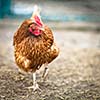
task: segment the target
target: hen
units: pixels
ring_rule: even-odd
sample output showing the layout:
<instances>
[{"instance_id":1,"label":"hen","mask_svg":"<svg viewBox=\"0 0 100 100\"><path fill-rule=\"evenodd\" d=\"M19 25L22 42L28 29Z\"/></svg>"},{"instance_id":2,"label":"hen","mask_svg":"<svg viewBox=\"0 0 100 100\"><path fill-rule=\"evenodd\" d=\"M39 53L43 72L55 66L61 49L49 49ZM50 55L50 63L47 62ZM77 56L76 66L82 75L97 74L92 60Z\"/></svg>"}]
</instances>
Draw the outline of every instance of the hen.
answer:
<instances>
[{"instance_id":1,"label":"hen","mask_svg":"<svg viewBox=\"0 0 100 100\"><path fill-rule=\"evenodd\" d=\"M50 28L42 22L39 12L40 12L37 6L35 6L34 9L34 13L33 13L31 18L30 19L26 19L15 33L13 39L14 50L15 60L16 63L20 69L26 71L24 72L29 72L33 73L33 86L29 88L33 88L35 91L38 87L38 85L36 81L36 74L35 74L37 70L39 70L42 65L47 65L51 62L58 56L59 52L59 50L56 45L54 41L53 33L52 32ZM43 77L45 78L47 74L47 66L45 66L45 71L44 69Z\"/></svg>"}]
</instances>

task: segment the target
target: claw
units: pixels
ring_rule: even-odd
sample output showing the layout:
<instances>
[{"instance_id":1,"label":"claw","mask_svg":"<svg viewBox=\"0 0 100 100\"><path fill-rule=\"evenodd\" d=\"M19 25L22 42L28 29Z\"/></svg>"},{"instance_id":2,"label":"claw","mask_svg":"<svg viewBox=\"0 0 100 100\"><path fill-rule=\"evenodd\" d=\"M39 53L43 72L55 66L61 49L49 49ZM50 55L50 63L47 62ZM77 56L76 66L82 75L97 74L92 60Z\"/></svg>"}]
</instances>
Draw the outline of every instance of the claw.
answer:
<instances>
[{"instance_id":1,"label":"claw","mask_svg":"<svg viewBox=\"0 0 100 100\"><path fill-rule=\"evenodd\" d=\"M38 85L36 81L36 73L33 73L33 86L28 87L28 89L31 89L32 87L33 91L40 90L41 92L41 90Z\"/></svg>"},{"instance_id":2,"label":"claw","mask_svg":"<svg viewBox=\"0 0 100 100\"><path fill-rule=\"evenodd\" d=\"M38 85L37 83L34 85L27 88L29 89L33 89L33 91L39 90L40 92L41 90Z\"/></svg>"}]
</instances>

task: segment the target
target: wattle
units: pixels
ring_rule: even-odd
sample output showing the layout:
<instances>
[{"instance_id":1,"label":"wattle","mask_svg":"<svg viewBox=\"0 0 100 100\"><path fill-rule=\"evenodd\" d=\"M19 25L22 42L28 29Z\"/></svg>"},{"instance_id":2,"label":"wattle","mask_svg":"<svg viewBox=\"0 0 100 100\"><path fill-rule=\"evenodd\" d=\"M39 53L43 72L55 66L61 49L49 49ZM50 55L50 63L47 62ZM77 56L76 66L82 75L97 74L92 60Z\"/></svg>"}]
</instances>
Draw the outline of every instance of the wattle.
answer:
<instances>
[{"instance_id":1,"label":"wattle","mask_svg":"<svg viewBox=\"0 0 100 100\"><path fill-rule=\"evenodd\" d=\"M29 30L33 35L37 36L41 34L41 30L35 29L33 32L32 28L29 28Z\"/></svg>"},{"instance_id":2,"label":"wattle","mask_svg":"<svg viewBox=\"0 0 100 100\"><path fill-rule=\"evenodd\" d=\"M41 34L41 31L39 30L34 30L33 34L37 36Z\"/></svg>"}]
</instances>

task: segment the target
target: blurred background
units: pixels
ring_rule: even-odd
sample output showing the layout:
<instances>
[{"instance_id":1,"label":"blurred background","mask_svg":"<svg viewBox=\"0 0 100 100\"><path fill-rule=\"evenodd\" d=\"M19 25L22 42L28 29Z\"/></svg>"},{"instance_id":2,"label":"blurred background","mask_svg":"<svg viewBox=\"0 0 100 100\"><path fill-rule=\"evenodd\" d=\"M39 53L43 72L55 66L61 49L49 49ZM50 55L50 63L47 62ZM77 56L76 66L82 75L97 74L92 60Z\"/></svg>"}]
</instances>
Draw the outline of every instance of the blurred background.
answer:
<instances>
[{"instance_id":1,"label":"blurred background","mask_svg":"<svg viewBox=\"0 0 100 100\"><path fill-rule=\"evenodd\" d=\"M27 0L29 1L25 0L24 1L22 0L9 0L3 1L5 0L0 0L0 18L25 18L23 17L29 18L27 17L31 16L32 12L34 11L33 7L36 3L37 4L41 7L41 13L42 19L48 21L46 20L57 21L68 21L66 22L73 21L81 21L96 22L100 22L100 4L99 0L83 0L85 1L79 0Z\"/></svg>"},{"instance_id":2,"label":"blurred background","mask_svg":"<svg viewBox=\"0 0 100 100\"><path fill-rule=\"evenodd\" d=\"M32 13L34 10L33 8L36 3L40 8L41 10L41 16L44 23L51 27L53 29L55 37L57 40L58 45L61 47L61 51L72 48L96 48L100 47L100 35L98 34L96 34L100 32L100 1L98 0L83 0L85 1L79 0L27 0L5 0L0 0L0 37L1 43L0 41L0 46L2 49L2 54L3 56L7 56L6 53L8 53L9 50L11 50L11 54L13 54L12 52L13 50L9 48L13 48L12 45L12 41L14 32L15 32L24 19L30 18ZM7 46L6 45L7 49L3 49L5 46L5 44L10 46Z\"/></svg>"},{"instance_id":3,"label":"blurred background","mask_svg":"<svg viewBox=\"0 0 100 100\"><path fill-rule=\"evenodd\" d=\"M6 85L10 79L6 79L6 73L10 78L13 75L18 75L14 72L17 72L16 69L17 68L14 61L13 50L13 36L17 29L24 19L30 18L32 13L34 10L33 8L36 3L41 9L41 16L44 23L51 27L54 33L55 40L57 44L60 49L60 54L58 58L50 65L51 71L50 76L51 74L51 81L54 80L53 83L46 86L48 90L53 91L47 93L48 95L53 93L54 92L63 97L64 93L69 95L69 99L65 99L67 95L65 95L64 99L59 99L62 100L100 100L100 4L100 0L0 0L0 73L1 79L0 77L1 85L0 89L1 94L0 95L5 95L0 97L2 98L7 97L11 98L8 100L13 100L12 98L12 94L19 96L18 95L22 96L22 94L18 94L19 90L13 88L19 86L14 84L21 84L16 82L14 78L12 80L16 83L9 82L8 86L13 92L9 91L11 92L6 93L6 92L3 88L5 82L5 87ZM55 90L52 89L52 87L55 88L55 84L56 84L60 85L56 88L61 92L59 93ZM89 98L85 95L94 95L93 99ZM26 91L20 90L23 95L27 95ZM71 99L75 97L75 94L76 98L81 97L86 98L84 99ZM70 95L69 91L75 91ZM18 96L16 100L23 100L19 99ZM51 85L51 89L47 86ZM42 99L45 100L49 100L50 96L48 99ZM11 76L10 72L13 72ZM3 80L7 80L7 82L3 81ZM14 93L14 90L18 91ZM5 79L1 78L4 77L5 75ZM24 78L25 83L27 83ZM55 100L54 98L50 100ZM69 86L70 90L68 91ZM13 85L13 87L9 87L11 86ZM79 88L79 92L77 92L78 90ZM89 94L85 94L85 92L87 93ZM37 95L34 97L38 97ZM99 98L99 99L95 99L95 98ZM41 99L37 99L35 100L39 100ZM57 95L52 95L55 96ZM4 100L6 99L1 99ZM9 73L8 72L9 69Z\"/></svg>"}]
</instances>

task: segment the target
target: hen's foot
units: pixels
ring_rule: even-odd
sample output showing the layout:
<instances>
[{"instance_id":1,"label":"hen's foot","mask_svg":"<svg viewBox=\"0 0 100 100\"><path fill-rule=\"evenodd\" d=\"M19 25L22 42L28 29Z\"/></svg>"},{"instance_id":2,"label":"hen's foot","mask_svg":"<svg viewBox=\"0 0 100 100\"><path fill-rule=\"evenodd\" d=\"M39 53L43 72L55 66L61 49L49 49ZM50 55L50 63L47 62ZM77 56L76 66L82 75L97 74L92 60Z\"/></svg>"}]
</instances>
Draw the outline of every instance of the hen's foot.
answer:
<instances>
[{"instance_id":1,"label":"hen's foot","mask_svg":"<svg viewBox=\"0 0 100 100\"><path fill-rule=\"evenodd\" d=\"M37 83L32 86L29 86L28 89L33 89L33 91L39 90L40 92L41 90L38 85Z\"/></svg>"}]
</instances>

